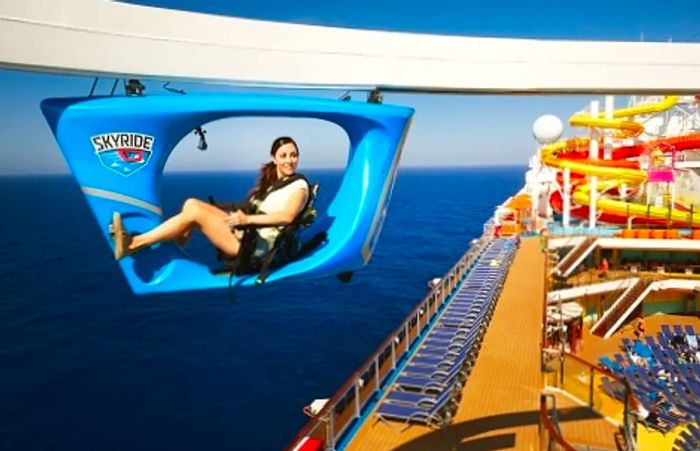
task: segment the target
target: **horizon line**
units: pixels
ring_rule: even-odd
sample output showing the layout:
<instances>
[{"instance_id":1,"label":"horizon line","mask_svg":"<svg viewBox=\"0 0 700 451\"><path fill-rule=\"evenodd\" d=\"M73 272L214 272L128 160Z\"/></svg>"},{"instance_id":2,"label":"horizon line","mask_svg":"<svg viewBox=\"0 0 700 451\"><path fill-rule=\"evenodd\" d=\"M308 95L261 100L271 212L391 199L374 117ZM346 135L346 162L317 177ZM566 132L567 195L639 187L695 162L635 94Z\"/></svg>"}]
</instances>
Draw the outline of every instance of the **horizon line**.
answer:
<instances>
[{"instance_id":1,"label":"horizon line","mask_svg":"<svg viewBox=\"0 0 700 451\"><path fill-rule=\"evenodd\" d=\"M462 165L415 165L399 166L398 170L405 169L453 169L476 168L521 167L526 168L528 164L496 163L483 163L485 164ZM243 168L241 169L232 169L228 170L216 169L209 170L183 169L174 169L163 172L163 175L172 174L197 174L220 173L253 173L259 170L255 168ZM16 173L0 173L0 177L6 178L17 177L48 176L72 176L73 174L69 171L62 171L60 172L38 172ZM305 169L311 170L330 171L344 171L346 167L310 167Z\"/></svg>"}]
</instances>

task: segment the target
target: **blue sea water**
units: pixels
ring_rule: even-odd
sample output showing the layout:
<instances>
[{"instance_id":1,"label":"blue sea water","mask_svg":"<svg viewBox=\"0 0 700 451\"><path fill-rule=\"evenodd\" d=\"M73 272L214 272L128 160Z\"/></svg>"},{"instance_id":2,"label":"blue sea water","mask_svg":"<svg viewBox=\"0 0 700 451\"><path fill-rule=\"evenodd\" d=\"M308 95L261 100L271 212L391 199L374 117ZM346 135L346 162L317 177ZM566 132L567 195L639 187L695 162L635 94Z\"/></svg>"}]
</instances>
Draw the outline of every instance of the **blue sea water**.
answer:
<instances>
[{"instance_id":1,"label":"blue sea water","mask_svg":"<svg viewBox=\"0 0 700 451\"><path fill-rule=\"evenodd\" d=\"M380 241L370 265L358 271L349 285L332 278L291 282L238 291L232 301L224 291L136 297L130 292L91 216L79 188L69 176L0 177L2 259L0 263L0 450L161 450L277 450L287 445L307 420L300 409L314 398L329 397L384 339L427 292L426 280L444 273L465 250L470 240L480 235L483 224L497 205L523 185L523 167L401 169ZM255 173L167 174L162 185L165 213L173 214L185 198L215 195L219 200L242 198L255 179ZM321 182L320 207L328 203L340 181L340 171L307 171L308 178ZM192 255L212 262L213 251L202 238L190 242Z\"/></svg>"}]
</instances>

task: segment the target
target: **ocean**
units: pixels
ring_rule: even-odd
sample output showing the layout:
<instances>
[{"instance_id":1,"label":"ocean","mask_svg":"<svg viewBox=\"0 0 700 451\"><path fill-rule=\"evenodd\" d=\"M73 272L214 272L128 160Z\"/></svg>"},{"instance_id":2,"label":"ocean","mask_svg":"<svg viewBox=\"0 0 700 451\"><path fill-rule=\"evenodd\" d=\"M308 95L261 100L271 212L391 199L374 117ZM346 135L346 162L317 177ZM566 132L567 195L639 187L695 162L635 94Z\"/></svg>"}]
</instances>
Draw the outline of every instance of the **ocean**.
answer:
<instances>
[{"instance_id":1,"label":"ocean","mask_svg":"<svg viewBox=\"0 0 700 451\"><path fill-rule=\"evenodd\" d=\"M2 259L0 263L0 450L278 450L285 447L307 420L301 410L310 400L331 396L427 292L427 280L444 274L477 236L496 206L523 185L524 167L480 167L482 168L400 169L385 225L373 258L347 285L334 278L287 282L237 291L231 300L225 290L140 297L131 293L100 233L78 187L70 176L0 177ZM165 214L175 213L186 197L240 200L256 179L253 172L194 174L166 173L162 186ZM317 206L322 209L333 196L343 173L335 170L308 170L305 175L322 185ZM188 245L193 256L213 263L213 249L199 236Z\"/></svg>"}]
</instances>

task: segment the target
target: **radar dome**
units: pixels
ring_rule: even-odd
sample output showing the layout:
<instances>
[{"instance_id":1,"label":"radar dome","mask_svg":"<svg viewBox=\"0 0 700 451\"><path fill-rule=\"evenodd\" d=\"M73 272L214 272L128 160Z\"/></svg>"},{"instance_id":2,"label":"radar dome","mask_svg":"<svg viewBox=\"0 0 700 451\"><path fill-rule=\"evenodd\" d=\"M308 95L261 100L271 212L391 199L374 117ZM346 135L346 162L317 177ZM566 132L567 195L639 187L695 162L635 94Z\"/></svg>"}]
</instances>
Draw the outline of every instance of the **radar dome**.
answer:
<instances>
[{"instance_id":1,"label":"radar dome","mask_svg":"<svg viewBox=\"0 0 700 451\"><path fill-rule=\"evenodd\" d=\"M547 114L539 117L534 123L532 128L535 139L541 144L548 144L557 141L560 137L563 131L563 125L561 120L556 116L551 114Z\"/></svg>"}]
</instances>

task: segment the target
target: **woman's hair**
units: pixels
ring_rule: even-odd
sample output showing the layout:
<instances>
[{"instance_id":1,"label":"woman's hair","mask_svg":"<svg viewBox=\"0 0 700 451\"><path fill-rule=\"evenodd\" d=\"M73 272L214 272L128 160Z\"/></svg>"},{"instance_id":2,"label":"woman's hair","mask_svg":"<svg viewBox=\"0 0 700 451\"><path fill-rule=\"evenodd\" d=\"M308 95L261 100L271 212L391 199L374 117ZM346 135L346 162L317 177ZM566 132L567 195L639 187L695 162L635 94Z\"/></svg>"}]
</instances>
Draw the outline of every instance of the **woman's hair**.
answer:
<instances>
[{"instance_id":1,"label":"woman's hair","mask_svg":"<svg viewBox=\"0 0 700 451\"><path fill-rule=\"evenodd\" d=\"M253 196L265 192L268 188L277 178L277 172L275 163L271 161L262 165L256 185L251 192L249 196ZM278 149L283 146L290 143L294 145L298 154L299 150L297 144L291 137L283 136L275 139L272 144L270 150L270 155L274 157Z\"/></svg>"}]
</instances>

